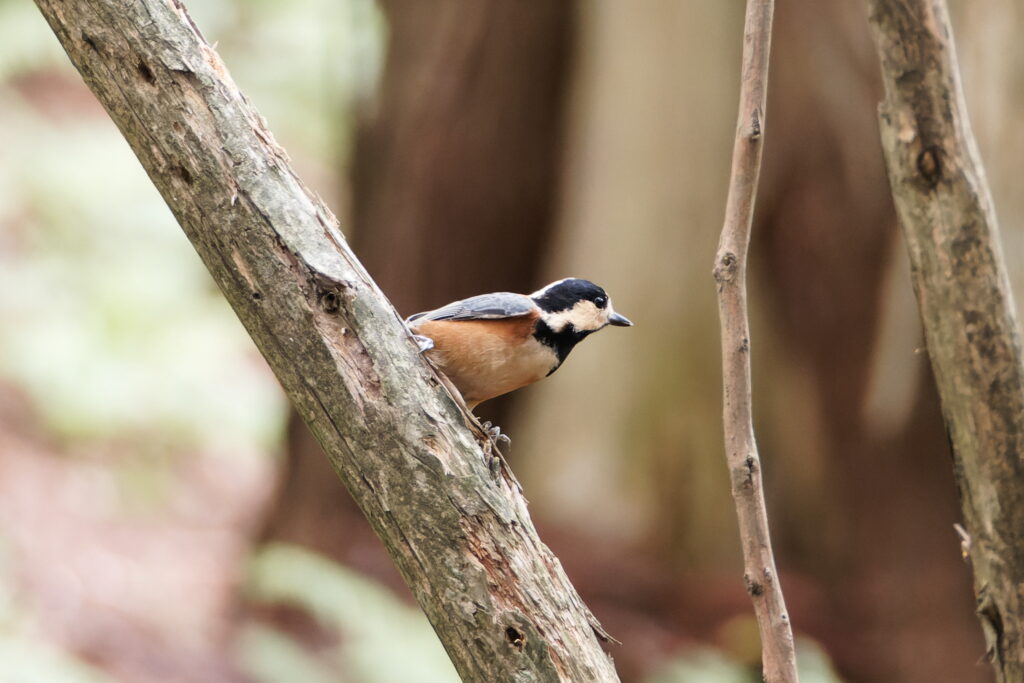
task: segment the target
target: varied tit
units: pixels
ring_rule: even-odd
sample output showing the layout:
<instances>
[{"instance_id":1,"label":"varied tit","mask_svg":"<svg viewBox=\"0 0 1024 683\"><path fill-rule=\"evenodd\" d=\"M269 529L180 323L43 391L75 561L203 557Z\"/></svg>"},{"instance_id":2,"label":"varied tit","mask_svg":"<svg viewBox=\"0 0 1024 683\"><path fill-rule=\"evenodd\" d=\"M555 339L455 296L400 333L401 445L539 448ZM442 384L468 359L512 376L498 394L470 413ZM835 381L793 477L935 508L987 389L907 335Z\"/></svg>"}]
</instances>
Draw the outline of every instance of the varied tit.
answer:
<instances>
[{"instance_id":1,"label":"varied tit","mask_svg":"<svg viewBox=\"0 0 1024 683\"><path fill-rule=\"evenodd\" d=\"M610 298L602 288L586 280L567 278L552 283L530 295L504 292L480 295L454 302L436 310L415 314L406 320L411 331L418 336L427 356L442 370L460 392L471 411L482 402L538 381L559 368L575 345L591 334L609 325L631 327L632 321L614 311Z\"/></svg>"}]
</instances>

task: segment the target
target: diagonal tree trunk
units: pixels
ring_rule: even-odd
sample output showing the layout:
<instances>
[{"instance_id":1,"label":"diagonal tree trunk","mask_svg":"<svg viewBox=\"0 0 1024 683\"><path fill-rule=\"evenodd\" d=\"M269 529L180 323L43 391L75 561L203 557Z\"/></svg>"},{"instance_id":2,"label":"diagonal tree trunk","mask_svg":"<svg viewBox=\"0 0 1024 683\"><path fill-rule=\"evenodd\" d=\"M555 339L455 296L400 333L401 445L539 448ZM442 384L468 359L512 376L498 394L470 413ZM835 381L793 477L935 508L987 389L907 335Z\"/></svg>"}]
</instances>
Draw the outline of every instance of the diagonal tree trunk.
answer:
<instances>
[{"instance_id":1,"label":"diagonal tree trunk","mask_svg":"<svg viewBox=\"0 0 1024 683\"><path fill-rule=\"evenodd\" d=\"M264 123L232 81L219 57L203 38L178 0L72 0L37 0L37 4L78 70L121 130L213 276L391 554L434 627L464 680L611 681L618 679L595 634L593 620L556 560L538 539L520 493L502 477L495 481L461 411L416 350L396 313L351 252L328 209L300 183Z\"/></svg>"},{"instance_id":2,"label":"diagonal tree trunk","mask_svg":"<svg viewBox=\"0 0 1024 683\"><path fill-rule=\"evenodd\" d=\"M1024 365L1021 354L1021 339L1000 242L994 208L967 115L947 9L943 0L868 0L887 95L880 106L881 133L892 189L909 253L914 284L931 361L954 454L954 464L968 535L963 548L973 567L978 612L998 681L1024 681L1024 460Z\"/></svg>"}]
</instances>

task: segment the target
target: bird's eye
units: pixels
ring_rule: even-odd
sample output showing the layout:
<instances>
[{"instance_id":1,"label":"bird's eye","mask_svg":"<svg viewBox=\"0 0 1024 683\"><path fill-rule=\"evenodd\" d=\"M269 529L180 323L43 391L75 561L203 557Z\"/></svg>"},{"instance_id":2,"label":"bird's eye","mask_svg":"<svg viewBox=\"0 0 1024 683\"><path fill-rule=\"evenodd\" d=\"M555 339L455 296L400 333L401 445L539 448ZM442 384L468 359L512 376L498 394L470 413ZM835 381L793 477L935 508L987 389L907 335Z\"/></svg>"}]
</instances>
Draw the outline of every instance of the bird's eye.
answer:
<instances>
[{"instance_id":1,"label":"bird's eye","mask_svg":"<svg viewBox=\"0 0 1024 683\"><path fill-rule=\"evenodd\" d=\"M604 308L607 303L607 298L604 296L600 296L594 299L595 305L599 308Z\"/></svg>"}]
</instances>

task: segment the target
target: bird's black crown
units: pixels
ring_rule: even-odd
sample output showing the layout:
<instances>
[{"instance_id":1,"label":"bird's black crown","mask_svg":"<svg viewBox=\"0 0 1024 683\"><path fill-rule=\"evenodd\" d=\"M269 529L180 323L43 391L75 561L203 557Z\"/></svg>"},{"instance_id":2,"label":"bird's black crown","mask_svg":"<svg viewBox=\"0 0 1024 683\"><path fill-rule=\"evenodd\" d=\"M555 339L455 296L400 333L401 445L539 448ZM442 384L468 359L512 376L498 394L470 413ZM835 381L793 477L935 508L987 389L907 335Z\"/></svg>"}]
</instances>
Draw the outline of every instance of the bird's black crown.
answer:
<instances>
[{"instance_id":1,"label":"bird's black crown","mask_svg":"<svg viewBox=\"0 0 1024 683\"><path fill-rule=\"evenodd\" d=\"M588 280L571 278L554 283L537 293L532 297L542 311L551 313L570 309L581 300L591 300L599 308L605 308L608 303L608 297L604 289Z\"/></svg>"}]
</instances>

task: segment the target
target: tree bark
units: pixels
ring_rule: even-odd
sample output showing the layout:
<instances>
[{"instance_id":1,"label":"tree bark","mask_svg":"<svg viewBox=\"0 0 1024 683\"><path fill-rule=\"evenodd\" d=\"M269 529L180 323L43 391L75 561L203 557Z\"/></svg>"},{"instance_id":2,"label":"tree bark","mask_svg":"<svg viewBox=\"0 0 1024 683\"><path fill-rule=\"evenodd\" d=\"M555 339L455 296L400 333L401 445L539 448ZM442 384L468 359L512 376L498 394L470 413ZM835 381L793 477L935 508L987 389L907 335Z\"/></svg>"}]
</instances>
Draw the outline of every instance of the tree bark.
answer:
<instances>
[{"instance_id":1,"label":"tree bark","mask_svg":"<svg viewBox=\"0 0 1024 683\"><path fill-rule=\"evenodd\" d=\"M947 10L943 0L869 0L871 20L881 60L886 93L880 108L881 135L894 197L910 257L913 279L929 353L954 454L954 463L969 540L965 550L972 564L978 612L998 681L1024 681L1024 460L1024 369L1018 325L1001 249L995 213L967 115Z\"/></svg>"},{"instance_id":2,"label":"tree bark","mask_svg":"<svg viewBox=\"0 0 1024 683\"><path fill-rule=\"evenodd\" d=\"M762 644L763 675L767 683L785 683L798 681L792 630L772 552L759 458L753 428L750 376L750 337L746 300L746 262L762 154L771 30L774 0L748 0L745 24L739 110L726 212L714 273L718 285L722 338L723 378L723 403L726 455L738 519L745 566L745 581L754 606Z\"/></svg>"},{"instance_id":3,"label":"tree bark","mask_svg":"<svg viewBox=\"0 0 1024 683\"><path fill-rule=\"evenodd\" d=\"M593 619L554 558L538 538L518 490L504 478L494 479L462 411L419 355L399 317L348 248L330 211L300 183L263 121L233 83L219 57L200 34L178 0L77 0L36 0L39 7L82 76L118 125L201 257L392 556L465 681L617 680L610 659L600 650Z\"/></svg>"}]
</instances>

